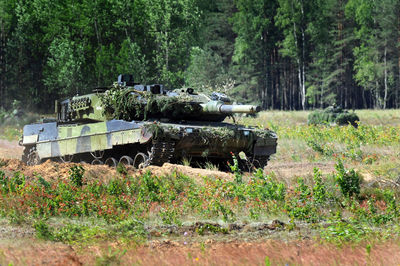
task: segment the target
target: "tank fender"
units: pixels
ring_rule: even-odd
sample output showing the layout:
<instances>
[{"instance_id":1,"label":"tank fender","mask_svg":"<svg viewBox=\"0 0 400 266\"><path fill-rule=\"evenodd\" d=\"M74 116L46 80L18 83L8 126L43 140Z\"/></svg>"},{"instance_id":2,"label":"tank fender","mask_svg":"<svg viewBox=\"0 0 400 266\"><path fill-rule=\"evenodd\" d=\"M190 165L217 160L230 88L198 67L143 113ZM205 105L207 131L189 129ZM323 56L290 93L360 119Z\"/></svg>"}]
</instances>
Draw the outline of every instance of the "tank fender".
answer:
<instances>
[{"instance_id":1,"label":"tank fender","mask_svg":"<svg viewBox=\"0 0 400 266\"><path fill-rule=\"evenodd\" d=\"M269 138L264 138L258 137L254 146L253 150L253 154L258 156L259 154L260 156L267 155L271 155L275 153L276 153L277 143L277 138L275 134L271 132L271 134L274 134Z\"/></svg>"},{"instance_id":2,"label":"tank fender","mask_svg":"<svg viewBox=\"0 0 400 266\"><path fill-rule=\"evenodd\" d=\"M137 142L142 143L140 144L146 143L152 138L152 134L150 132L146 131L144 127L143 128L143 123L138 123L134 121L130 122L122 120L111 120L106 122L107 126L107 131L111 133L111 139L112 145L119 145Z\"/></svg>"},{"instance_id":3,"label":"tank fender","mask_svg":"<svg viewBox=\"0 0 400 266\"><path fill-rule=\"evenodd\" d=\"M33 124L29 125L25 125L23 129L23 145L34 144L38 141L47 141L56 140L58 137L57 123L55 122L50 122L52 123Z\"/></svg>"}]
</instances>

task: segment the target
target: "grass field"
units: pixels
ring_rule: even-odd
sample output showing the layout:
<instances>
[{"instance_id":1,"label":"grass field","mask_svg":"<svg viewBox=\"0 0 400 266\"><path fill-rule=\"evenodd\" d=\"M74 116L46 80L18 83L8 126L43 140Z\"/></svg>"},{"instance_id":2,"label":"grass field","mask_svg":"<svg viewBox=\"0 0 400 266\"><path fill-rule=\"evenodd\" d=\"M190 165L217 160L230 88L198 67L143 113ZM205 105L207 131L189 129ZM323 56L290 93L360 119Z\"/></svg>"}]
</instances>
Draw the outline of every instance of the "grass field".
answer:
<instances>
[{"instance_id":1,"label":"grass field","mask_svg":"<svg viewBox=\"0 0 400 266\"><path fill-rule=\"evenodd\" d=\"M66 247L71 247L80 264L169 264L184 263L217 264L221 263L244 264L315 264L319 257L331 256L325 264L391 264L400 262L399 255L385 256L386 252L400 254L399 242L400 192L400 110L363 110L357 112L361 121L357 128L351 127L307 126L307 112L263 112L256 118L237 118L241 124L270 128L278 133L278 150L264 170L256 169L252 173L235 172L221 176L205 169L193 175L190 171L172 170L162 173L148 169L141 172L121 167L109 170L104 166L97 168L85 165L51 163L53 177L48 176L49 171L26 167L14 160L4 159L0 162L0 212L2 228L2 239L20 239L24 244L29 238L38 244L30 249L0 241L0 262L24 264L15 249L30 251L54 245L55 254L72 254ZM2 129L7 139L15 139L21 130L9 126ZM282 253L272 252L275 247Z\"/></svg>"}]
</instances>

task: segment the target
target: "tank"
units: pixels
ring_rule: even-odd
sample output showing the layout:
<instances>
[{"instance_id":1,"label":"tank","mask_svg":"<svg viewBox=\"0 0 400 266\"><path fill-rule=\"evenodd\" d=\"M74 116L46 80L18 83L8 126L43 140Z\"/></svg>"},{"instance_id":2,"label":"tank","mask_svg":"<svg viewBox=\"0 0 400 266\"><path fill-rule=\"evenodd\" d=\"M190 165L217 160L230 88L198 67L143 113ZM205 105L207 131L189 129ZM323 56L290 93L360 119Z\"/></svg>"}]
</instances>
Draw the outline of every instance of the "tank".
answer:
<instances>
[{"instance_id":1,"label":"tank","mask_svg":"<svg viewBox=\"0 0 400 266\"><path fill-rule=\"evenodd\" d=\"M160 84L145 85L134 83L132 75L120 75L117 82L110 87L94 89L90 94L76 96L55 102L56 119L48 119L40 123L25 125L20 143L24 148L22 159L29 165L34 165L48 159L66 162L85 162L93 164L105 164L116 167L119 163L141 168L151 165L161 165L167 162L175 163L190 162L194 164L201 162L209 162L222 167L236 155L240 162L240 167L245 170L255 167L264 168L270 156L276 152L277 142L277 135L270 130L244 126L233 123L222 122L228 117L237 113L254 114L261 110L257 105L234 105L226 95L215 92L210 95L197 93L191 88L167 90Z\"/></svg>"},{"instance_id":2,"label":"tank","mask_svg":"<svg viewBox=\"0 0 400 266\"><path fill-rule=\"evenodd\" d=\"M358 128L359 118L354 111L350 112L340 107L340 106L333 105L321 110L315 110L308 115L308 125L316 125L320 124L329 125L337 125L341 126L346 125L351 125Z\"/></svg>"}]
</instances>

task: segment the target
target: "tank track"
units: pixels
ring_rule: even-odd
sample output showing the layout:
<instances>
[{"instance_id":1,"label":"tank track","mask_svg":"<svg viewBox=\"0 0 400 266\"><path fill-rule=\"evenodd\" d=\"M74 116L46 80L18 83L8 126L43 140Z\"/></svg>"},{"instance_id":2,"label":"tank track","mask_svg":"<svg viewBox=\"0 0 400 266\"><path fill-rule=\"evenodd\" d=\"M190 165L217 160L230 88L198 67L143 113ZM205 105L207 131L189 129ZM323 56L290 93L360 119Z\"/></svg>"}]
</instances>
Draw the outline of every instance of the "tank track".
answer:
<instances>
[{"instance_id":1,"label":"tank track","mask_svg":"<svg viewBox=\"0 0 400 266\"><path fill-rule=\"evenodd\" d=\"M154 165L161 166L165 163L169 162L172 157L173 157L175 149L175 142L171 141L154 141L150 151L148 160L145 166L150 165Z\"/></svg>"}]
</instances>

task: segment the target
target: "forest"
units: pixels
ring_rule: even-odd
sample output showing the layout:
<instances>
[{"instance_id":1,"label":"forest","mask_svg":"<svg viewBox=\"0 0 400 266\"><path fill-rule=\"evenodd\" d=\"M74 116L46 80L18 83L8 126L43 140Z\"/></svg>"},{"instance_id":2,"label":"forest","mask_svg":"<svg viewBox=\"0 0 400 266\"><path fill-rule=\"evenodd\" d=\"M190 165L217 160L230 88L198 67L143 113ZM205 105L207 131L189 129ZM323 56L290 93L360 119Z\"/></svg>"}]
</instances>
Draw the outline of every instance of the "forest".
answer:
<instances>
[{"instance_id":1,"label":"forest","mask_svg":"<svg viewBox=\"0 0 400 266\"><path fill-rule=\"evenodd\" d=\"M87 93L97 87L109 86L116 80L119 73L133 73L137 82L149 84L157 83L164 84L169 88L192 87L199 91L219 91L231 96L241 103L258 103L263 109L300 110L322 108L334 104L350 109L375 108L379 109L399 108L400 100L400 1L394 0L175 0L1 0L0 5L0 107L7 111L17 99L26 109L47 112L54 110L54 100L72 95Z\"/></svg>"}]
</instances>

